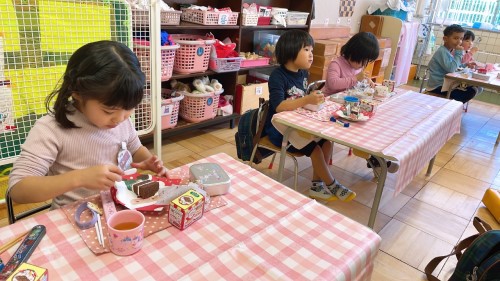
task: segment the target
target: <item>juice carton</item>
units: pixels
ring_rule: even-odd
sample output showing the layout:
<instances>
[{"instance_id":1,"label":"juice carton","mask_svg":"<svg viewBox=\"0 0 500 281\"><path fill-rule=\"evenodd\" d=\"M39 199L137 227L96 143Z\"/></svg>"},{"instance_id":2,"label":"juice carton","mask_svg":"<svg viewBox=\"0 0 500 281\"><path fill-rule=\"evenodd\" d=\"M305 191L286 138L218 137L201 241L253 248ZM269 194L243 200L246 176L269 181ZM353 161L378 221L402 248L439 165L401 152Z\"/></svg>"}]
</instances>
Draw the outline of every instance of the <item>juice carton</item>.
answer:
<instances>
[{"instance_id":1,"label":"juice carton","mask_svg":"<svg viewBox=\"0 0 500 281\"><path fill-rule=\"evenodd\" d=\"M48 280L48 270L37 266L26 263L23 263L5 280L10 281L21 281L25 280L34 281L44 281Z\"/></svg>"},{"instance_id":2,"label":"juice carton","mask_svg":"<svg viewBox=\"0 0 500 281\"><path fill-rule=\"evenodd\" d=\"M186 192L180 196L176 198L170 203L168 221L174 226L181 230L185 229L197 220L203 216L204 207L204 203L205 199L203 195L196 191L191 189Z\"/></svg>"}]
</instances>

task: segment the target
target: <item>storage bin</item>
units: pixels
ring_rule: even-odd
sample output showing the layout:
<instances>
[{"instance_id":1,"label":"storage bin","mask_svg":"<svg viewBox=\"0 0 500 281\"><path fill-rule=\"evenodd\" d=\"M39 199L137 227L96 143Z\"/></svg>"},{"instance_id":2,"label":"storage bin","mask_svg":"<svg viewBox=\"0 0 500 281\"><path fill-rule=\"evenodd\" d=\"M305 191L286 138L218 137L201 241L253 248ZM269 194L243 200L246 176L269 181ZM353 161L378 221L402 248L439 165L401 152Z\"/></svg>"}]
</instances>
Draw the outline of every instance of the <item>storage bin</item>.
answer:
<instances>
[{"instance_id":1,"label":"storage bin","mask_svg":"<svg viewBox=\"0 0 500 281\"><path fill-rule=\"evenodd\" d=\"M238 21L238 12L223 12L203 11L195 9L182 8L181 20L194 23L205 25L237 25Z\"/></svg>"},{"instance_id":2,"label":"storage bin","mask_svg":"<svg viewBox=\"0 0 500 281\"><path fill-rule=\"evenodd\" d=\"M370 15L382 15L395 17L401 19L402 21L406 21L408 16L408 15L407 11L399 10L393 10L389 8L388 8L383 11L383 13L379 8Z\"/></svg>"},{"instance_id":3,"label":"storage bin","mask_svg":"<svg viewBox=\"0 0 500 281\"><path fill-rule=\"evenodd\" d=\"M286 19L286 14L287 16L288 9L284 8L272 7L271 12L271 24L276 25L280 25L284 23Z\"/></svg>"},{"instance_id":4,"label":"storage bin","mask_svg":"<svg viewBox=\"0 0 500 281\"><path fill-rule=\"evenodd\" d=\"M224 72L238 71L240 68L240 66L242 58L240 57L232 57L230 58L220 58L210 59L209 64L209 68L214 71L219 73Z\"/></svg>"},{"instance_id":5,"label":"storage bin","mask_svg":"<svg viewBox=\"0 0 500 281\"><path fill-rule=\"evenodd\" d=\"M174 66L174 62L176 51L181 46L177 44L176 45L166 46L161 46L161 80L165 81L171 78ZM151 78L150 59L150 48L151 47L137 44L134 44L133 51L137 56L141 64L141 69L144 73L148 82Z\"/></svg>"},{"instance_id":6,"label":"storage bin","mask_svg":"<svg viewBox=\"0 0 500 281\"><path fill-rule=\"evenodd\" d=\"M132 9L132 24L136 26L141 26L150 27L150 10L138 10ZM179 25L182 12L180 11L160 11L160 19L161 25Z\"/></svg>"},{"instance_id":7,"label":"storage bin","mask_svg":"<svg viewBox=\"0 0 500 281\"><path fill-rule=\"evenodd\" d=\"M181 102L179 112L180 116L187 121L194 123L200 122L206 120L213 119L217 114L218 105L219 101L219 96L222 92L221 90L220 92L216 92L201 94L195 94L183 92L184 98Z\"/></svg>"},{"instance_id":8,"label":"storage bin","mask_svg":"<svg viewBox=\"0 0 500 281\"><path fill-rule=\"evenodd\" d=\"M257 26L259 16L257 15L259 14L242 14L242 18L241 23L242 26Z\"/></svg>"},{"instance_id":9,"label":"storage bin","mask_svg":"<svg viewBox=\"0 0 500 281\"><path fill-rule=\"evenodd\" d=\"M288 11L286 15L286 24L289 25L306 25L309 13L304 12L292 11Z\"/></svg>"},{"instance_id":10,"label":"storage bin","mask_svg":"<svg viewBox=\"0 0 500 281\"><path fill-rule=\"evenodd\" d=\"M175 72L184 74L207 71L208 70L211 47L215 40L208 37L186 34L171 34L173 41L181 47L176 51L174 65L173 69Z\"/></svg>"},{"instance_id":11,"label":"storage bin","mask_svg":"<svg viewBox=\"0 0 500 281\"><path fill-rule=\"evenodd\" d=\"M241 68L250 67L261 66L268 65L269 63L270 58L264 57L256 59L242 59L240 63L241 67Z\"/></svg>"},{"instance_id":12,"label":"storage bin","mask_svg":"<svg viewBox=\"0 0 500 281\"><path fill-rule=\"evenodd\" d=\"M181 92L173 92L169 89L162 89L161 115L162 122L161 120L162 129L167 129L175 127L177 125L180 105L181 100L185 97ZM169 98L163 98L167 96Z\"/></svg>"},{"instance_id":13,"label":"storage bin","mask_svg":"<svg viewBox=\"0 0 500 281\"><path fill-rule=\"evenodd\" d=\"M13 94L11 86L10 80L0 80L0 133L6 131L10 131L14 129L14 120L13 115L14 117L13 104Z\"/></svg>"},{"instance_id":14,"label":"storage bin","mask_svg":"<svg viewBox=\"0 0 500 281\"><path fill-rule=\"evenodd\" d=\"M253 42L254 46L254 52L259 55L266 57L271 58L271 64L274 64L276 61L274 54L275 48L278 40L283 31L268 31L264 30L262 31L258 31L254 32L254 38Z\"/></svg>"}]
</instances>

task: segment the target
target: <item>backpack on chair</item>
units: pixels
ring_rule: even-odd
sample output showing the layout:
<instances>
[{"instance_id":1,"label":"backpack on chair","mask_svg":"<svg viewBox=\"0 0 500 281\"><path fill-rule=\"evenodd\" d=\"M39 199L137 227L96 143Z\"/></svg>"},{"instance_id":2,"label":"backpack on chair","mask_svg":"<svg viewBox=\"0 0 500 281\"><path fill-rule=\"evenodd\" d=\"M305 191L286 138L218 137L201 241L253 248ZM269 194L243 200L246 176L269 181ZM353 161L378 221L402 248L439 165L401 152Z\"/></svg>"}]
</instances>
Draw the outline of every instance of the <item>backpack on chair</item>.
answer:
<instances>
[{"instance_id":1,"label":"backpack on chair","mask_svg":"<svg viewBox=\"0 0 500 281\"><path fill-rule=\"evenodd\" d=\"M440 281L432 273L441 261L446 258L453 255L457 257L458 261L457 265L452 275L449 280L454 281L464 280L465 281L487 281L500 280L500 230L493 230L488 224L475 216L473 223L479 233L462 240L455 246L451 254L437 257L431 260L425 268L426 275L429 281Z\"/></svg>"},{"instance_id":2,"label":"backpack on chair","mask_svg":"<svg viewBox=\"0 0 500 281\"><path fill-rule=\"evenodd\" d=\"M268 108L268 101L265 101L262 97L259 100L259 108L251 109L245 112L240 118L238 126L238 130L235 134L235 139L238 158L244 161L249 161L252 153L252 151L258 140L258 138L265 136L264 125L265 125ZM268 150L259 148L256 152L253 161L255 164L259 164L262 160L264 158L272 154L273 152Z\"/></svg>"}]
</instances>

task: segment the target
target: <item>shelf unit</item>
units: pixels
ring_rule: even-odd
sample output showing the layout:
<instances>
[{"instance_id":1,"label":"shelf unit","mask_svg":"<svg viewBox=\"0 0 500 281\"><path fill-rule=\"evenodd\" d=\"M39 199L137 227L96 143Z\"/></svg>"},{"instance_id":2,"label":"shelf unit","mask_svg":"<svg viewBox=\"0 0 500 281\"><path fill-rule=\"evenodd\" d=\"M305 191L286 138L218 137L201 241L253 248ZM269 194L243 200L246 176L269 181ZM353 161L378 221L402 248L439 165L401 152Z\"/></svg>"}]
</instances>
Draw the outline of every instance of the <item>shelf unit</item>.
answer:
<instances>
[{"instance_id":1,"label":"shelf unit","mask_svg":"<svg viewBox=\"0 0 500 281\"><path fill-rule=\"evenodd\" d=\"M269 31L295 29L309 30L311 13L313 6L313 0L298 1L294 0L260 0L254 1L232 0L200 0L196 1L184 0L164 0L165 3L177 10L180 10L182 5L191 4L202 6L209 6L219 8L228 7L235 12L239 12L238 21L238 25L227 25L211 26L191 23L181 21L179 25L174 26L168 25L161 25L161 30L165 30L170 34L189 34L204 35L210 31L217 39L222 40L227 37L237 44L237 52L252 52L254 47L253 44L253 36L256 31L269 30ZM310 13L306 25L295 25L286 27L277 25L241 26L241 15L243 3L252 3L254 2L258 5L286 8L290 11L297 11ZM207 75L211 78L219 79L225 89L223 95L235 95L238 75L246 74L251 70L259 69L268 70L276 66L267 65L267 66L254 67L241 69L233 72L219 73L209 70L201 73L183 74L178 74L174 72L170 80L161 82L162 87L168 87L169 81L175 79L187 83L191 82L193 77L203 76ZM225 117L218 116L211 120L203 121L199 123L187 123L180 120L175 128L166 129L161 131L161 137L167 137L183 133L196 128L200 128L229 121L231 129L234 125L234 120L240 117L237 113ZM155 138L155 143L158 139L159 138ZM159 121L161 117L157 116Z\"/></svg>"}]
</instances>

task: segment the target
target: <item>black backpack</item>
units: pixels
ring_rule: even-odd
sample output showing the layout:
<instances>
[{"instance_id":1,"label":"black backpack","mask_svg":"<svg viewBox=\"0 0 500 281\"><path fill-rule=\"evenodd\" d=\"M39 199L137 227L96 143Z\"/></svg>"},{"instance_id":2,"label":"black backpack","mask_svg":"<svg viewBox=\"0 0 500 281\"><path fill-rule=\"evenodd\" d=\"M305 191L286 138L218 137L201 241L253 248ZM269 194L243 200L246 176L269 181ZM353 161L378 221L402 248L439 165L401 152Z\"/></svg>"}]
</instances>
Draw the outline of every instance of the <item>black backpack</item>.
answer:
<instances>
[{"instance_id":1,"label":"black backpack","mask_svg":"<svg viewBox=\"0 0 500 281\"><path fill-rule=\"evenodd\" d=\"M500 280L500 230L492 230L490 225L483 221L479 217L475 217L473 222L475 227L479 233L471 236L459 242L451 253L447 255L437 257L430 261L426 267L425 272L429 281L437 281L440 280L431 274L442 260L450 256L455 255L458 261L457 265L449 281L489 281Z\"/></svg>"},{"instance_id":2,"label":"black backpack","mask_svg":"<svg viewBox=\"0 0 500 281\"><path fill-rule=\"evenodd\" d=\"M259 139L265 135L264 127L269 106L269 102L260 97L259 102L259 108L251 109L245 112L240 118L238 126L238 130L235 134L235 139L238 158L244 161L249 161L253 150ZM262 161L262 159L272 154L274 152L262 148L258 148L254 157L253 163L258 164Z\"/></svg>"}]
</instances>

